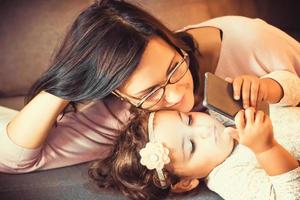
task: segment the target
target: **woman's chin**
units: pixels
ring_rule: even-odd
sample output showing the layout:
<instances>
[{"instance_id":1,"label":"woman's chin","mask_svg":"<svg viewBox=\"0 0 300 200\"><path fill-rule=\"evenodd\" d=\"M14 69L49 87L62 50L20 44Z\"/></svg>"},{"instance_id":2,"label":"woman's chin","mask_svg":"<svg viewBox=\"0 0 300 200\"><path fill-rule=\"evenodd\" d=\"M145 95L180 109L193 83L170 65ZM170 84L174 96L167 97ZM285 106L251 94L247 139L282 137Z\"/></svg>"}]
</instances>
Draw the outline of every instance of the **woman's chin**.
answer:
<instances>
[{"instance_id":1,"label":"woman's chin","mask_svg":"<svg viewBox=\"0 0 300 200\"><path fill-rule=\"evenodd\" d=\"M187 95L183 97L182 101L181 101L176 109L177 110L181 111L182 112L189 112L193 109L195 101L194 103L194 99L193 96L192 96Z\"/></svg>"}]
</instances>

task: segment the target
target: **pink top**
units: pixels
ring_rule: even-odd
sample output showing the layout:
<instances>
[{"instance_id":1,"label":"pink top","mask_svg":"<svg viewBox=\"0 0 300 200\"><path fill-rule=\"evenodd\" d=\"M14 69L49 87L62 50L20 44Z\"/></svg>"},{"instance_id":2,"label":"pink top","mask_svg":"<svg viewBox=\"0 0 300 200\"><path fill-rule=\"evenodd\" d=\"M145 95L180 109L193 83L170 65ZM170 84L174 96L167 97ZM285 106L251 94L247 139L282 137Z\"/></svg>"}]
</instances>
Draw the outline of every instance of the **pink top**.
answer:
<instances>
[{"instance_id":1,"label":"pink top","mask_svg":"<svg viewBox=\"0 0 300 200\"><path fill-rule=\"evenodd\" d=\"M128 112L129 105L120 101L114 97L110 97L102 101L92 102L84 106L76 113L68 113L62 119L58 121L58 126L52 128L44 145L36 149L28 149L20 147L11 141L6 132L6 126L16 112L11 111L6 115L0 115L0 167L0 172L15 173L21 173L39 170L62 167L93 160L105 157L110 149L114 137L118 128L125 119ZM230 16L213 19L202 23L185 27L183 30L207 26L215 27L221 29L223 32L222 46L219 61L216 70L216 74L222 77L232 77L243 74L251 74L262 76L270 72L277 70L287 70L294 73L300 74L300 44L295 40L283 32L259 19L252 19L244 17ZM0 114L1 114L2 111L0 106Z\"/></svg>"}]
</instances>

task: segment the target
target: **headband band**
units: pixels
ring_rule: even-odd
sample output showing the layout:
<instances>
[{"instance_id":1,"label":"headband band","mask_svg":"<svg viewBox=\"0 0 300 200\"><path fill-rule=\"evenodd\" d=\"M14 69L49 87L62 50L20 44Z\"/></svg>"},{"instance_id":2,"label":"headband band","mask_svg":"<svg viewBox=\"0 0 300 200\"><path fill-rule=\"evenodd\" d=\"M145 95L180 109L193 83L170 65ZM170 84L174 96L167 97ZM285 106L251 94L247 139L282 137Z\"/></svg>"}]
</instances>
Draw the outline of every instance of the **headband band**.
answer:
<instances>
[{"instance_id":1,"label":"headband band","mask_svg":"<svg viewBox=\"0 0 300 200\"><path fill-rule=\"evenodd\" d=\"M145 166L150 170L155 169L157 173L160 184L162 188L166 188L167 184L165 176L163 172L164 165L170 162L169 155L168 157L169 151L169 150L160 143L159 143L155 137L153 128L155 112L151 112L149 116L148 123L148 131L149 141L144 148L140 150L141 160L141 164Z\"/></svg>"}]
</instances>

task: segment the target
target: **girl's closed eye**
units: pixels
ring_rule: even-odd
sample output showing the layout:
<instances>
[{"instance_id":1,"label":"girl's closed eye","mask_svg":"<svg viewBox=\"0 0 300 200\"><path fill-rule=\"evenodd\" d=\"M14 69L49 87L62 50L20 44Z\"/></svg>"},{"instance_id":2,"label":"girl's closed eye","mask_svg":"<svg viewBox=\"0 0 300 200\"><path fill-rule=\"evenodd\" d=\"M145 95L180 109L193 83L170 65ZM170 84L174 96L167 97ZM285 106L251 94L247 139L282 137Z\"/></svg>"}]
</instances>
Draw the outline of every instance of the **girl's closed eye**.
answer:
<instances>
[{"instance_id":1,"label":"girl's closed eye","mask_svg":"<svg viewBox=\"0 0 300 200\"><path fill-rule=\"evenodd\" d=\"M191 126L193 123L192 115L188 114L190 115L187 115L188 119L187 122L188 120L187 125Z\"/></svg>"},{"instance_id":2,"label":"girl's closed eye","mask_svg":"<svg viewBox=\"0 0 300 200\"><path fill-rule=\"evenodd\" d=\"M193 139L191 138L190 138L186 141L188 142L187 145L187 149L186 147L187 154L189 158L190 159L195 151L195 143Z\"/></svg>"},{"instance_id":3,"label":"girl's closed eye","mask_svg":"<svg viewBox=\"0 0 300 200\"><path fill-rule=\"evenodd\" d=\"M182 121L188 126L191 126L193 122L192 115L188 114L184 114L184 115L181 113L179 113L180 116Z\"/></svg>"},{"instance_id":4,"label":"girl's closed eye","mask_svg":"<svg viewBox=\"0 0 300 200\"><path fill-rule=\"evenodd\" d=\"M190 151L191 157L195 151L195 143L193 139L190 139L191 145L191 153Z\"/></svg>"}]
</instances>

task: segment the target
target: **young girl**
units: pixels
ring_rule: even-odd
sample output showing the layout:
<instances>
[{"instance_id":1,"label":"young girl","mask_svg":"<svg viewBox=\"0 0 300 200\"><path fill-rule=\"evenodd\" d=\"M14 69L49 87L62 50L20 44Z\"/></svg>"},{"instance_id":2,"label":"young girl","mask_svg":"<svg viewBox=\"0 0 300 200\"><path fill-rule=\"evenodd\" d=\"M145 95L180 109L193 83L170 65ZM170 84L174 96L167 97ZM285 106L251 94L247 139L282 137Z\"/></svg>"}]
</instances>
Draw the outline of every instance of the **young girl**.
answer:
<instances>
[{"instance_id":1,"label":"young girl","mask_svg":"<svg viewBox=\"0 0 300 200\"><path fill-rule=\"evenodd\" d=\"M80 14L73 24L49 69L33 86L30 92L26 106L18 113L14 112L0 122L0 171L10 173L20 173L66 166L102 158L107 155L114 141L123 122L128 119L130 105L149 110L169 109L187 112L191 110L198 111L202 108L201 104L203 85L203 73L211 72L223 77L236 77L244 74L248 74L253 76L242 77L236 83L237 88L249 89L254 75L259 77L276 70L285 70L300 74L300 46L298 42L283 32L261 20L234 16L223 17L210 20L199 24L188 26L181 30L174 33L168 29L152 16L140 9L124 1L110 0L105 0L94 3ZM244 94L243 99L245 106L255 106L263 97L250 99ZM265 79L273 87L278 87L276 82ZM254 94L259 84L253 84ZM77 112L67 109L73 106ZM70 111L62 117L62 111ZM272 103L277 97L269 98Z\"/></svg>"},{"instance_id":2,"label":"young girl","mask_svg":"<svg viewBox=\"0 0 300 200\"><path fill-rule=\"evenodd\" d=\"M209 188L217 193L224 199L237 200L243 199L248 200L295 200L300 199L300 169L299 165L300 155L300 107L285 107L286 103L296 103L300 101L300 81L298 77L288 73L275 72L268 77L280 77L285 79L283 87L284 95L280 102L271 106L271 119L261 111L257 111L253 108L248 108L239 112L235 118L236 129L224 126L213 118L205 113L192 112L186 113L175 111L160 111L148 113L140 111L135 115L123 134L120 134L114 149L108 158L97 163L90 168L90 176L102 187L110 187L120 190L126 195L134 199L161 199L169 194L186 192L194 189L199 184L199 180L203 179ZM234 137L239 144L235 144Z\"/></svg>"}]
</instances>

